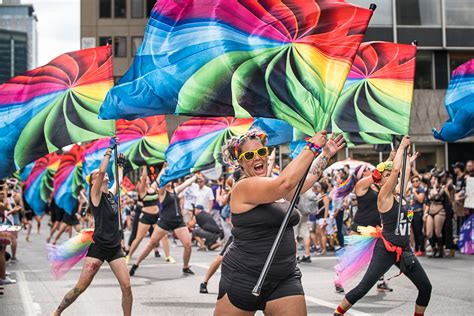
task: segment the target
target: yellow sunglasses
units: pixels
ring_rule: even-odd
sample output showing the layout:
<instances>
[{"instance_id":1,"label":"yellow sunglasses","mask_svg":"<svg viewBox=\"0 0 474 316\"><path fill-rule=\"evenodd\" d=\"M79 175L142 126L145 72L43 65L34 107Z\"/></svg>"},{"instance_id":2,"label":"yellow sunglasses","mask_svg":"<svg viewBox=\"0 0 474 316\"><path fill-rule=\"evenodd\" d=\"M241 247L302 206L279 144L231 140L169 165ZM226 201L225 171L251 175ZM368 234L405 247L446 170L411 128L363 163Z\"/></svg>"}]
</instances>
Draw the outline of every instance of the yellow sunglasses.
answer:
<instances>
[{"instance_id":1,"label":"yellow sunglasses","mask_svg":"<svg viewBox=\"0 0 474 316\"><path fill-rule=\"evenodd\" d=\"M255 158L257 154L262 158L268 156L269 152L268 147L262 147L258 149L253 151L249 151L243 152L239 157L239 161L242 157L243 158L247 161L251 161L251 160L255 159Z\"/></svg>"}]
</instances>

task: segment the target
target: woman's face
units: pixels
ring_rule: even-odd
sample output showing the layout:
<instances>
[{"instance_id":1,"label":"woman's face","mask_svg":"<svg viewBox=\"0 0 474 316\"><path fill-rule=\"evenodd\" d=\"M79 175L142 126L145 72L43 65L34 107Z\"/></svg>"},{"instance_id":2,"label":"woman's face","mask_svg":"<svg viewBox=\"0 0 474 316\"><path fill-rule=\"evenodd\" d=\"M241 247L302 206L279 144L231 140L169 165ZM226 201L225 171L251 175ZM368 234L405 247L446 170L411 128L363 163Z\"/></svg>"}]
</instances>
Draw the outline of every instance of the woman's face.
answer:
<instances>
[{"instance_id":1,"label":"woman's face","mask_svg":"<svg viewBox=\"0 0 474 316\"><path fill-rule=\"evenodd\" d=\"M239 163L243 170L245 174L249 177L256 176L265 177L266 175L268 164L268 157L261 157L256 153L253 160L248 161L243 157L239 159ZM250 139L252 140L248 140L240 146L240 151L239 155L247 151L254 151L264 146L262 144L260 140Z\"/></svg>"},{"instance_id":2,"label":"woman's face","mask_svg":"<svg viewBox=\"0 0 474 316\"><path fill-rule=\"evenodd\" d=\"M430 180L430 182L432 186L436 186L438 183L438 179L436 177L432 176Z\"/></svg>"},{"instance_id":3,"label":"woman's face","mask_svg":"<svg viewBox=\"0 0 474 316\"><path fill-rule=\"evenodd\" d=\"M105 173L102 185L102 188L108 188L109 182L109 178L107 173ZM92 175L91 180L91 187L94 184L98 176L98 172L96 172Z\"/></svg>"},{"instance_id":4,"label":"woman's face","mask_svg":"<svg viewBox=\"0 0 474 316\"><path fill-rule=\"evenodd\" d=\"M338 175L336 178L336 183L339 185L343 183L344 182L341 176Z\"/></svg>"}]
</instances>

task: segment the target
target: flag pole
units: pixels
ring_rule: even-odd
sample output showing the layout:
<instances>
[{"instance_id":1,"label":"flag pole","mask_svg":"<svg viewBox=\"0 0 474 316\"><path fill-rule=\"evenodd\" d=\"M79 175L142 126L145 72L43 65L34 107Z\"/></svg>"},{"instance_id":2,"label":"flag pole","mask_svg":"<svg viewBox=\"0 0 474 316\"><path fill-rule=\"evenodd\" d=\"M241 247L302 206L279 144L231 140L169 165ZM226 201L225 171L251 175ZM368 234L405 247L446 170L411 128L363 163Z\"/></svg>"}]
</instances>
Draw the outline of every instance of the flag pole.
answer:
<instances>
[{"instance_id":1,"label":"flag pole","mask_svg":"<svg viewBox=\"0 0 474 316\"><path fill-rule=\"evenodd\" d=\"M114 148L114 152L115 172L116 190L117 200L118 216L119 226L119 230L122 231L121 211L120 189L119 167L118 166L118 148L117 144L115 144ZM122 233L122 240L123 238L123 231Z\"/></svg>"},{"instance_id":2,"label":"flag pole","mask_svg":"<svg viewBox=\"0 0 474 316\"><path fill-rule=\"evenodd\" d=\"M401 176L400 186L399 203L398 210L397 223L395 231L395 235L400 235L400 230L399 226L400 222L400 216L402 209L403 202L404 196L405 179L406 173L406 168L408 152L408 148L407 146L404 150L403 159L402 171Z\"/></svg>"},{"instance_id":3,"label":"flag pole","mask_svg":"<svg viewBox=\"0 0 474 316\"><path fill-rule=\"evenodd\" d=\"M289 208L281 225L271 249L269 253L261 273L257 282L251 293L255 296L259 296L264 282L269 270L272 263L277 250L280 244L285 230L288 225L290 218L302 189L305 181L310 169L312 164L310 164L301 180L299 182L296 188L295 193L291 201Z\"/></svg>"}]
</instances>

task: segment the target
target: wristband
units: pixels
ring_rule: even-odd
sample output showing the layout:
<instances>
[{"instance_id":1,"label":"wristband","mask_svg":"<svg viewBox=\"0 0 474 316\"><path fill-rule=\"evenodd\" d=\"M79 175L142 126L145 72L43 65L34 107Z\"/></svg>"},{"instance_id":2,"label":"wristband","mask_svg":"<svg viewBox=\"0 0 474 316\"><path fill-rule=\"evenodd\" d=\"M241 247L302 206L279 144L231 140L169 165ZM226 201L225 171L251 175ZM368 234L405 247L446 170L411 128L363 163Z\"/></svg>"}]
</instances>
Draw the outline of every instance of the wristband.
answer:
<instances>
[{"instance_id":1,"label":"wristband","mask_svg":"<svg viewBox=\"0 0 474 316\"><path fill-rule=\"evenodd\" d=\"M111 155L110 153L106 153L105 152L104 157L108 156L110 159Z\"/></svg>"},{"instance_id":2,"label":"wristband","mask_svg":"<svg viewBox=\"0 0 474 316\"><path fill-rule=\"evenodd\" d=\"M374 169L372 173L372 178L375 184L376 183L379 184L382 178L382 174L376 169Z\"/></svg>"},{"instance_id":3,"label":"wristband","mask_svg":"<svg viewBox=\"0 0 474 316\"><path fill-rule=\"evenodd\" d=\"M302 149L309 150L314 154L312 155L317 156L320 152L321 154L322 149L321 147L317 145L312 142L311 143L311 138L307 137L309 138L304 139L306 140L306 145Z\"/></svg>"}]
</instances>

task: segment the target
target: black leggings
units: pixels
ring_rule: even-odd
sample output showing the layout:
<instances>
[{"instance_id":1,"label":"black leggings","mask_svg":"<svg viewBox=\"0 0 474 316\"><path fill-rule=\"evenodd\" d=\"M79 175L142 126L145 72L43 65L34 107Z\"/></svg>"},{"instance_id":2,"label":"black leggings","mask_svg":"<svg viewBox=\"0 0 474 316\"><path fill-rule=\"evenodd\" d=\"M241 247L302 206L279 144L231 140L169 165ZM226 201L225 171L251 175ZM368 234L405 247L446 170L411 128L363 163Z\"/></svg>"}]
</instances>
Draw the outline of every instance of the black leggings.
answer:
<instances>
[{"instance_id":1,"label":"black leggings","mask_svg":"<svg viewBox=\"0 0 474 316\"><path fill-rule=\"evenodd\" d=\"M344 247L344 238L343 229L342 231L343 226L344 210L342 209L341 208L335 218L337 229L337 239L341 247Z\"/></svg>"},{"instance_id":2,"label":"black leggings","mask_svg":"<svg viewBox=\"0 0 474 316\"><path fill-rule=\"evenodd\" d=\"M374 249L373 256L366 273L358 285L345 296L348 302L353 305L359 300L376 284L380 277L388 271L394 263L398 268L400 263L396 263L396 254L386 250L382 240L379 239ZM430 282L423 268L416 257L415 260L415 264L412 270L406 275L418 289L418 296L416 300L417 305L425 307L428 305L430 299L432 287Z\"/></svg>"},{"instance_id":3,"label":"black leggings","mask_svg":"<svg viewBox=\"0 0 474 316\"><path fill-rule=\"evenodd\" d=\"M423 231L423 210L414 212L414 214L412 222L413 231L415 244L415 251L420 251L424 252L425 250L425 243Z\"/></svg>"}]
</instances>

